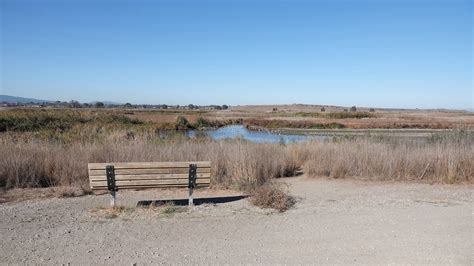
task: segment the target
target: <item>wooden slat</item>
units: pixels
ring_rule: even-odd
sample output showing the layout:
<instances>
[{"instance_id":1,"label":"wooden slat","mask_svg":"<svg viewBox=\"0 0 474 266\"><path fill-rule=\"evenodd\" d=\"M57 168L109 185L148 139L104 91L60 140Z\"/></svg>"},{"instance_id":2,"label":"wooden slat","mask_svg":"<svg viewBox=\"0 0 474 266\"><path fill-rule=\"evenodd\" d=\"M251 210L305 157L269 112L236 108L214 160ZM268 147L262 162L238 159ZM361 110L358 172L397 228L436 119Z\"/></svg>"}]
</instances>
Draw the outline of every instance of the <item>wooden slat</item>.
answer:
<instances>
[{"instance_id":1,"label":"wooden slat","mask_svg":"<svg viewBox=\"0 0 474 266\"><path fill-rule=\"evenodd\" d=\"M120 188L121 190L126 189L148 189L155 188L159 189L166 188L186 188L187 186L187 184L182 184L178 185L163 185L143 186L121 186ZM107 186L94 186L96 187L91 187L92 190L107 190ZM197 188L201 188L208 187L211 185L209 184L199 184L198 183Z\"/></svg>"},{"instance_id":2,"label":"wooden slat","mask_svg":"<svg viewBox=\"0 0 474 266\"><path fill-rule=\"evenodd\" d=\"M134 189L157 188L166 188L181 187L183 188L188 186L188 180L189 164L197 164L197 187L206 187L210 186L211 168L211 162L203 161L198 161L194 162L140 162L118 163L92 163L88 164L89 175L90 181L90 185L93 190L107 190L106 174L105 167L108 165L114 165L115 171L116 184L118 189Z\"/></svg>"},{"instance_id":3,"label":"wooden slat","mask_svg":"<svg viewBox=\"0 0 474 266\"><path fill-rule=\"evenodd\" d=\"M162 174L160 175L116 175L115 178L117 180L154 180L171 179L184 180L188 180L188 174ZM92 176L91 175L90 180L104 181L107 179L105 175L101 176ZM199 179L205 178L209 178L211 177L210 173L199 173L201 174L196 174L196 178Z\"/></svg>"},{"instance_id":4,"label":"wooden slat","mask_svg":"<svg viewBox=\"0 0 474 266\"><path fill-rule=\"evenodd\" d=\"M151 169L116 169L115 172L116 175L130 175L151 174L188 174L189 170L188 168L153 168ZM106 172L105 168L101 170L89 170L89 176L101 176L106 174ZM211 168L205 167L207 168L201 168L197 167L197 173L209 173L211 172Z\"/></svg>"},{"instance_id":5,"label":"wooden slat","mask_svg":"<svg viewBox=\"0 0 474 266\"><path fill-rule=\"evenodd\" d=\"M121 180L115 182L118 187L122 186L131 185L152 185L173 184L188 184L188 180L170 179L168 180ZM95 186L107 185L107 181L94 181L90 183ZM207 179L203 179L197 180L197 183L210 183L210 179L209 178Z\"/></svg>"},{"instance_id":6,"label":"wooden slat","mask_svg":"<svg viewBox=\"0 0 474 266\"><path fill-rule=\"evenodd\" d=\"M127 186L154 185L175 185L182 184L187 185L188 181L186 180L174 179L171 179L167 180L119 180L115 182L116 186L120 189L120 186ZM105 181L92 181L91 184L93 186L107 186L107 182ZM196 180L197 183L200 184L210 183L211 181L209 178L208 179L204 179Z\"/></svg>"},{"instance_id":7,"label":"wooden slat","mask_svg":"<svg viewBox=\"0 0 474 266\"><path fill-rule=\"evenodd\" d=\"M187 180L172 179L169 180L124 180L116 181L116 185L118 189L123 188L121 187L138 186L162 186L160 185L166 186L181 185L185 186L189 185ZM104 181L94 181L92 182L91 183L91 187L106 187L108 182ZM197 184L208 184L210 183L210 179L199 179L201 180L197 180Z\"/></svg>"},{"instance_id":8,"label":"wooden slat","mask_svg":"<svg viewBox=\"0 0 474 266\"><path fill-rule=\"evenodd\" d=\"M189 164L197 164L198 168L202 167L207 168L211 167L211 162L207 161L196 161L192 162L134 162L122 163L118 162L110 163L88 163L88 170L100 170L104 169L108 165L114 165L114 169L133 169L137 168L139 169L162 168L167 168L176 167L189 168Z\"/></svg>"}]
</instances>

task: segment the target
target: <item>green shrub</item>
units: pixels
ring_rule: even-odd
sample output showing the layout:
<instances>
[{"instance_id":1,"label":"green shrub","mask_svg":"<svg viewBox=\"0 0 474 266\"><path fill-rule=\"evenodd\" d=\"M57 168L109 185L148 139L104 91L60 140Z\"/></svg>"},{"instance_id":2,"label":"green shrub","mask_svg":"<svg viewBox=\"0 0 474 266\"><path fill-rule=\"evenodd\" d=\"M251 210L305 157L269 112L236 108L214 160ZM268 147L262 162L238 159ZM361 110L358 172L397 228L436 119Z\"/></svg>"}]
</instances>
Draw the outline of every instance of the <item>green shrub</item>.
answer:
<instances>
[{"instance_id":1,"label":"green shrub","mask_svg":"<svg viewBox=\"0 0 474 266\"><path fill-rule=\"evenodd\" d=\"M367 112L348 112L344 112L329 113L325 115L329 118L336 119L352 119L371 118L375 117L375 115L371 113Z\"/></svg>"},{"instance_id":2,"label":"green shrub","mask_svg":"<svg viewBox=\"0 0 474 266\"><path fill-rule=\"evenodd\" d=\"M64 109L54 109L50 110L38 109L33 110L25 109L16 109L0 113L0 132L10 131L27 132L35 132L45 130L51 131L51 132L71 130L75 125L93 124L104 125L108 124L127 125L140 125L145 123L140 120L130 118L126 116L107 112L103 112L99 115L89 112L81 112L76 110Z\"/></svg>"},{"instance_id":3,"label":"green shrub","mask_svg":"<svg viewBox=\"0 0 474 266\"><path fill-rule=\"evenodd\" d=\"M331 123L327 124L315 124L310 127L312 129L341 129L345 128L345 125L338 123Z\"/></svg>"},{"instance_id":4,"label":"green shrub","mask_svg":"<svg viewBox=\"0 0 474 266\"><path fill-rule=\"evenodd\" d=\"M59 130L61 131L69 129L76 123L82 123L86 122L80 115L80 114L74 111L54 112L43 110L23 110L19 109L13 111L0 113L0 132L9 131L19 131L23 132L30 131L37 131L45 129L52 130Z\"/></svg>"},{"instance_id":5,"label":"green shrub","mask_svg":"<svg viewBox=\"0 0 474 266\"><path fill-rule=\"evenodd\" d=\"M210 126L210 122L202 117L199 117L196 121L194 125L194 127L199 128L204 127L208 127Z\"/></svg>"},{"instance_id":6,"label":"green shrub","mask_svg":"<svg viewBox=\"0 0 474 266\"><path fill-rule=\"evenodd\" d=\"M265 120L249 119L244 121L245 126L257 126L267 128L293 128L316 129L336 129L345 128L345 125L338 123L316 123L309 121L297 121L275 120Z\"/></svg>"}]
</instances>

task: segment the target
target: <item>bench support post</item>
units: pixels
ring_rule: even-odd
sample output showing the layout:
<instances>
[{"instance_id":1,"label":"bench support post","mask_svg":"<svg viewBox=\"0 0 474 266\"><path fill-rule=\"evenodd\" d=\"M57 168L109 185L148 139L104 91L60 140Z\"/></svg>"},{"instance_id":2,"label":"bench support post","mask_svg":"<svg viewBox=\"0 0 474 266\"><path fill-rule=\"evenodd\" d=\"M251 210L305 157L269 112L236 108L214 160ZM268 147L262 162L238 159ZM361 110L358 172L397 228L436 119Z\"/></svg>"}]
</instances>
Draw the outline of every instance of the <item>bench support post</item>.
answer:
<instances>
[{"instance_id":1,"label":"bench support post","mask_svg":"<svg viewBox=\"0 0 474 266\"><path fill-rule=\"evenodd\" d=\"M110 204L113 209L115 207L116 197L116 193L117 189L116 186L115 173L114 166L112 165L107 165L106 168L107 185L109 192L110 190L111 198L111 202Z\"/></svg>"},{"instance_id":2,"label":"bench support post","mask_svg":"<svg viewBox=\"0 0 474 266\"><path fill-rule=\"evenodd\" d=\"M189 193L188 204L189 206L193 206L193 188L189 188Z\"/></svg>"},{"instance_id":3,"label":"bench support post","mask_svg":"<svg viewBox=\"0 0 474 266\"><path fill-rule=\"evenodd\" d=\"M189 171L188 186L189 190L188 203L189 206L193 206L193 190L196 186L196 178L197 168L197 164L190 164L189 167Z\"/></svg>"},{"instance_id":4,"label":"bench support post","mask_svg":"<svg viewBox=\"0 0 474 266\"><path fill-rule=\"evenodd\" d=\"M116 191L110 191L111 197L110 205L112 209L113 208L115 207L116 197Z\"/></svg>"}]
</instances>

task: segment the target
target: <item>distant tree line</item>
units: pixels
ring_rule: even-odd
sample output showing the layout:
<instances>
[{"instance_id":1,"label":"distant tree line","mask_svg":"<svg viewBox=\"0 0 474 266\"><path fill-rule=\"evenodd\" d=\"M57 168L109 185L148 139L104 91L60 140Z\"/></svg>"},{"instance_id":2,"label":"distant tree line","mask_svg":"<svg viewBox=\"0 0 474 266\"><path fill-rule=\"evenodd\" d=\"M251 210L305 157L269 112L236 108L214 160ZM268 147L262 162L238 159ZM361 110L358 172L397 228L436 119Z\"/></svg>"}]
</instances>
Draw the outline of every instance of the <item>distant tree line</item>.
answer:
<instances>
[{"instance_id":1,"label":"distant tree line","mask_svg":"<svg viewBox=\"0 0 474 266\"><path fill-rule=\"evenodd\" d=\"M18 103L0 102L1 106L10 107L53 107L76 108L113 108L136 109L166 109L170 108L175 109L202 110L225 110L230 107L227 105L208 105L204 106L191 104L185 105L176 105L158 104L154 105L148 104L133 104L129 103L121 104L114 104L106 103L99 101L91 103L81 103L76 100L72 100L68 102L57 101L53 102L44 102L40 103L36 102L22 103Z\"/></svg>"},{"instance_id":2,"label":"distant tree line","mask_svg":"<svg viewBox=\"0 0 474 266\"><path fill-rule=\"evenodd\" d=\"M56 102L47 102L39 103L35 102L23 103L17 103L1 102L0 105L7 107L19 107L23 106L28 107L56 107L79 108L113 108L136 109L171 109L194 110L226 110L230 107L227 105L203 105L205 106L191 104L185 105L176 105L158 104L154 105L150 104L133 104L129 103L121 104L115 104L105 103L100 101L89 103L81 103L76 100L72 100L68 102L54 101ZM352 106L351 108L344 108L344 112L356 112L358 111L356 106ZM322 106L320 111L325 113L326 107ZM370 108L368 112L375 112L375 108ZM272 111L277 112L279 108L273 108Z\"/></svg>"}]
</instances>

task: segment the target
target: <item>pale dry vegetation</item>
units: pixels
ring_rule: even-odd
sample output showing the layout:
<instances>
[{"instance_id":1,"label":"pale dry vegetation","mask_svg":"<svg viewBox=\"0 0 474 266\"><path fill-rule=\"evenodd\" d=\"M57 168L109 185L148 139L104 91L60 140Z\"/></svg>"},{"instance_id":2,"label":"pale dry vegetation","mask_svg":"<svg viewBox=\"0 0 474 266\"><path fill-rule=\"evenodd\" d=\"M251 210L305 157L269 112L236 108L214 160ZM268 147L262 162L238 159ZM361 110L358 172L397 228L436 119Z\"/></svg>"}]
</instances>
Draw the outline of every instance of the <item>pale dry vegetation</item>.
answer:
<instances>
[{"instance_id":1,"label":"pale dry vegetation","mask_svg":"<svg viewBox=\"0 0 474 266\"><path fill-rule=\"evenodd\" d=\"M314 177L323 176L337 178L354 177L377 180L415 180L419 181L426 180L437 182L451 183L472 182L474 177L474 134L470 132L455 132L451 134L440 136L436 135L427 140L378 138L370 137L332 142L315 142L310 145L303 145L298 153L304 157L303 164L307 174Z\"/></svg>"},{"instance_id":2,"label":"pale dry vegetation","mask_svg":"<svg viewBox=\"0 0 474 266\"><path fill-rule=\"evenodd\" d=\"M213 162L212 173L213 178L212 184L216 186L249 185L259 185L272 178L292 175L298 166L285 151L286 147L275 144L254 144L242 140L228 141L213 141L207 139L155 142L138 138L133 140L122 139L105 143L73 144L67 145L35 140L16 142L3 142L0 158L0 185L7 188L21 187L78 186L88 189L87 162L171 161L180 161L209 160Z\"/></svg>"},{"instance_id":3,"label":"pale dry vegetation","mask_svg":"<svg viewBox=\"0 0 474 266\"><path fill-rule=\"evenodd\" d=\"M216 141L205 138L191 139L182 138L157 141L148 135L141 136L135 133L134 138L127 138L129 131L115 131L106 139L89 143L59 143L52 141L40 140L33 137L16 139L2 135L0 162L0 186L6 188L62 186L64 196L81 194L78 188L88 191L87 162L167 161L181 161L208 160L212 161L212 185L224 187L234 186L242 189L254 188L273 178L292 176L301 166L307 175L312 177L357 178L380 180L413 180L451 183L472 182L474 175L474 137L472 132L455 132L422 140L402 138L398 139L373 137L341 138L324 141L317 141L284 145L280 144L257 144L238 139ZM75 187L69 191L64 187Z\"/></svg>"},{"instance_id":4,"label":"pale dry vegetation","mask_svg":"<svg viewBox=\"0 0 474 266\"><path fill-rule=\"evenodd\" d=\"M402 138L382 138L368 135L349 138L340 137L319 141L291 144L257 144L240 139L215 141L203 136L189 140L181 130L170 130L158 124L127 117L125 111L76 110L41 110L37 114L31 110L14 109L0 114L0 189L35 187L57 187L60 196L74 196L89 192L87 162L191 161L200 160L212 161L212 185L220 187L234 187L244 190L253 189L274 178L291 176L301 169L310 177L357 178L380 180L409 180L452 183L472 182L474 175L474 133L470 131L455 130L448 134L434 134L430 139ZM209 126L209 120L201 118L195 121L192 128ZM177 128L190 122L179 116L172 128Z\"/></svg>"}]
</instances>

